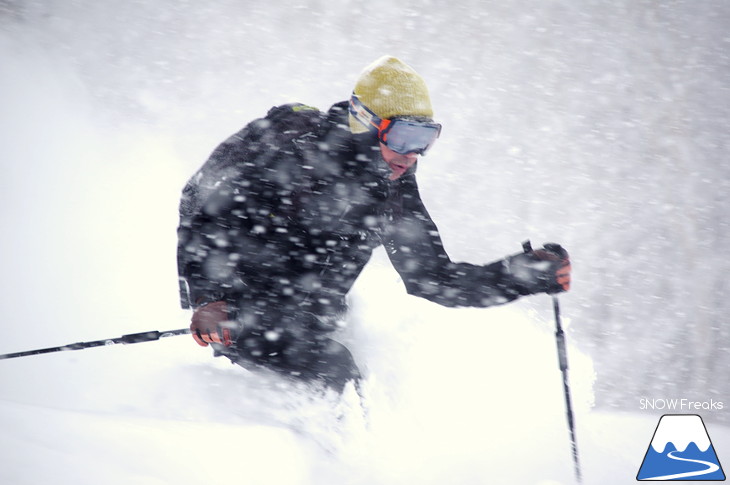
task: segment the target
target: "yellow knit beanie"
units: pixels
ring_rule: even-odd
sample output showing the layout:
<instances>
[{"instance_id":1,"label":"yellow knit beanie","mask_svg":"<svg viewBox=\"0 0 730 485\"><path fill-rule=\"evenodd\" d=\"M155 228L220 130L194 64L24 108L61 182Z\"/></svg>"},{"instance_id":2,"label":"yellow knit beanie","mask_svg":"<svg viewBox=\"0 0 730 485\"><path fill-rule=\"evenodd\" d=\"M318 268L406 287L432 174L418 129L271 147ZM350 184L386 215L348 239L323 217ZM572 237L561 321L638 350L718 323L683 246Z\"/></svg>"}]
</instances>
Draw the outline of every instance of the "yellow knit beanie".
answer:
<instances>
[{"instance_id":1,"label":"yellow knit beanie","mask_svg":"<svg viewBox=\"0 0 730 485\"><path fill-rule=\"evenodd\" d=\"M354 88L354 93L364 105L382 119L387 119L398 116L409 116L433 118L433 113L430 98L427 87L423 79L409 66L397 58L390 56L384 56L374 62L363 70ZM368 128L349 114L349 123L352 133L362 133L367 132Z\"/></svg>"}]
</instances>

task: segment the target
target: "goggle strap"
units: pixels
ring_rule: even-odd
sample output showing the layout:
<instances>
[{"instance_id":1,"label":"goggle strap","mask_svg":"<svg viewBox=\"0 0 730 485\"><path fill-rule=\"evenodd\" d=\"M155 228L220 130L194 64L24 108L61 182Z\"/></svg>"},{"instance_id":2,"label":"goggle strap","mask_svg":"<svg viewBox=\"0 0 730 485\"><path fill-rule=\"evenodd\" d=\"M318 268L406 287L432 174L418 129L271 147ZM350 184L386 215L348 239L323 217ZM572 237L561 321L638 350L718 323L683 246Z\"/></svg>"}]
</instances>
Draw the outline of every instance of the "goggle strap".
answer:
<instances>
[{"instance_id":1,"label":"goggle strap","mask_svg":"<svg viewBox=\"0 0 730 485\"><path fill-rule=\"evenodd\" d=\"M371 131L378 131L382 122L382 120L373 112L362 103L357 96L353 93L350 99L349 106L349 111L352 116Z\"/></svg>"}]
</instances>

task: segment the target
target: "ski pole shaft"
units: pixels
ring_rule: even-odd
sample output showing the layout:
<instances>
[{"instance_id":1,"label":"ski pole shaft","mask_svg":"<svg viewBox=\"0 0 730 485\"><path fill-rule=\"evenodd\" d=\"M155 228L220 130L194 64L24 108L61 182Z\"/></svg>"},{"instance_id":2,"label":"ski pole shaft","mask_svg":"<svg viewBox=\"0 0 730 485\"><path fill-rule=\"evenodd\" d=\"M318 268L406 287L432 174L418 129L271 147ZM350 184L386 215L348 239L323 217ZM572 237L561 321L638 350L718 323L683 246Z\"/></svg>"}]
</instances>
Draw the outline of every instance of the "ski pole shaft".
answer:
<instances>
[{"instance_id":1,"label":"ski pole shaft","mask_svg":"<svg viewBox=\"0 0 730 485\"><path fill-rule=\"evenodd\" d=\"M134 344L144 342L156 341L162 338L179 335L190 334L189 328L180 329L160 332L161 331L150 331L124 335L120 337L100 340L74 343L66 345L26 351L4 354L0 354L0 360L23 357L33 355L57 352L77 350L101 346L119 344Z\"/></svg>"},{"instance_id":2,"label":"ski pole shaft","mask_svg":"<svg viewBox=\"0 0 730 485\"><path fill-rule=\"evenodd\" d=\"M559 303L557 296L553 295L552 297L556 326L556 340L558 351L559 366L562 374L563 386L565 400L567 421L569 429L571 442L571 448L575 475L578 483L582 483L581 470L578 451L572 402L568 374L567 348L564 332L562 328Z\"/></svg>"}]
</instances>

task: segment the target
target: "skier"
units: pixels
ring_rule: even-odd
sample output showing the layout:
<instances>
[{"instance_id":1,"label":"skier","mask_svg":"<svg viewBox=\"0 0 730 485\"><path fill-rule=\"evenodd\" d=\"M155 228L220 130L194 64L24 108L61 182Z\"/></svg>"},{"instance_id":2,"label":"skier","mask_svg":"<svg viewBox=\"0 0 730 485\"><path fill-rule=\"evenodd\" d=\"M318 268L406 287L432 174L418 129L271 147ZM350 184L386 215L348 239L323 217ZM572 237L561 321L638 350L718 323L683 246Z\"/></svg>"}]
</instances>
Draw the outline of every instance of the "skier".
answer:
<instances>
[{"instance_id":1,"label":"skier","mask_svg":"<svg viewBox=\"0 0 730 485\"><path fill-rule=\"evenodd\" d=\"M376 247L383 245L409 293L446 306L485 307L509 302L519 297L541 292L556 293L570 289L570 265L567 252L557 244L482 265L452 262L445 251L438 232L421 199L415 176L418 157L425 154L439 136L442 126L435 123L426 83L413 69L395 57L384 56L363 70L348 101L336 103L325 113L301 104L279 105L223 142L185 186L180 206L178 260L182 307L193 309L190 331L200 346L212 345L214 350L246 368L264 367L306 382L319 382L340 392L348 381L360 379L360 373L348 348L330 337L346 310L345 297Z\"/></svg>"}]
</instances>

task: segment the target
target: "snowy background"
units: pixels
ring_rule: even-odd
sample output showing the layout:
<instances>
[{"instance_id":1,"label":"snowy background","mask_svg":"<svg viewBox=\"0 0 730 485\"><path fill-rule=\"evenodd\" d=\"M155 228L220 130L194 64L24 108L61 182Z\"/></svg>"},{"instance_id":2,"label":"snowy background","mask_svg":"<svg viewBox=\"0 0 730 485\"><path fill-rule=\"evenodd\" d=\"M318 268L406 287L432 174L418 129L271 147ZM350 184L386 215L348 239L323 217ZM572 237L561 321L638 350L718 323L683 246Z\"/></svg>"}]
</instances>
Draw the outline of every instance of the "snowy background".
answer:
<instances>
[{"instance_id":1,"label":"snowy background","mask_svg":"<svg viewBox=\"0 0 730 485\"><path fill-rule=\"evenodd\" d=\"M725 409L702 411L721 461L730 462L729 344L730 198L730 87L730 3L723 1L436 1L306 2L40 1L0 0L0 258L1 353L187 326L188 315L178 308L175 254L178 197L182 185L221 140L274 105L297 100L324 109L348 96L361 69L385 53L399 56L426 78L444 135L418 168L422 193L453 259L482 264L520 250L520 241L558 241L571 250L574 290L561 298L569 339L587 483L632 483L661 411L640 410L641 398L724 402ZM380 253L352 292L353 310L345 338L370 376L371 428L348 422L345 433L323 432L323 439L338 450L336 460L308 437L331 424L327 403L309 401L291 390L272 390L267 380L216 361L185 336L144 344L0 361L0 483L64 483L263 483L268 477L274 483L571 483L571 468L554 347L550 298L536 296L496 310L445 309L408 297ZM295 415L304 420L305 436L289 432Z\"/></svg>"}]
</instances>

